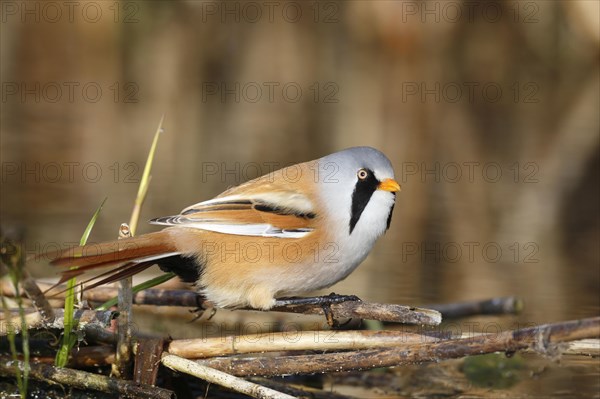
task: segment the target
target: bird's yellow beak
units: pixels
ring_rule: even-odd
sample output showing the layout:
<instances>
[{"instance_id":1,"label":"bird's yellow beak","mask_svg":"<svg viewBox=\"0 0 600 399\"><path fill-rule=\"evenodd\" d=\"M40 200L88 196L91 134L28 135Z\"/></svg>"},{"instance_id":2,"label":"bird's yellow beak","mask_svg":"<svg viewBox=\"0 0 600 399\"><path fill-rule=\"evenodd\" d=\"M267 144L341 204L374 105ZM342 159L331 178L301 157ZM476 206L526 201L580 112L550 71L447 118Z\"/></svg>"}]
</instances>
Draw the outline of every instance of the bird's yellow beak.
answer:
<instances>
[{"instance_id":1,"label":"bird's yellow beak","mask_svg":"<svg viewBox=\"0 0 600 399\"><path fill-rule=\"evenodd\" d=\"M393 179L386 179L381 182L380 183L377 188L378 189L394 193L400 191L401 191L401 187L398 182L397 182Z\"/></svg>"}]
</instances>

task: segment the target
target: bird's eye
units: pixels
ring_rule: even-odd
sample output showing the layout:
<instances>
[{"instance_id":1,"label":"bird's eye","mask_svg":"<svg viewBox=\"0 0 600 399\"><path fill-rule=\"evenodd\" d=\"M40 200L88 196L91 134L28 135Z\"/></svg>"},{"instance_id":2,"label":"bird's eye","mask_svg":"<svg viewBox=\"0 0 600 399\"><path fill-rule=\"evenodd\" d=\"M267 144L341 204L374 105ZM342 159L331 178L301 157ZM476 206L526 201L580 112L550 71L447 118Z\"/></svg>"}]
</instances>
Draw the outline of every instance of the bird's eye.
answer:
<instances>
[{"instance_id":1,"label":"bird's eye","mask_svg":"<svg viewBox=\"0 0 600 399\"><path fill-rule=\"evenodd\" d=\"M363 180L367 178L368 177L368 173L366 169L360 169L357 173L358 178L361 180Z\"/></svg>"}]
</instances>

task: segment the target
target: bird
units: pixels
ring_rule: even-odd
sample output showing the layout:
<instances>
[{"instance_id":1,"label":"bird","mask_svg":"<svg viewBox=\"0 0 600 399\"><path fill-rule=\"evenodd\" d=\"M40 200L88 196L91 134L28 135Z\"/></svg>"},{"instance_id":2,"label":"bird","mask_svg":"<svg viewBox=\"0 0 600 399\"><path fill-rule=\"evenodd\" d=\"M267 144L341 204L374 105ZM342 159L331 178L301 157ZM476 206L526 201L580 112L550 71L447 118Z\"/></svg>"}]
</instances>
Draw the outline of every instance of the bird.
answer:
<instances>
[{"instance_id":1,"label":"bird","mask_svg":"<svg viewBox=\"0 0 600 399\"><path fill-rule=\"evenodd\" d=\"M149 223L166 227L162 230L120 240L71 248L58 255L50 264L69 268L63 272L62 281L102 267L112 268L96 277L93 287L134 275L156 263L165 272L173 272L185 282L192 283L195 289L217 308L235 308L248 307L266 311L278 305L280 299L329 287L347 277L367 257L377 239L389 229L397 192L401 189L395 178L391 162L381 151L370 147L352 147L314 160L285 167L228 189L212 199L189 206L176 215L152 219Z\"/></svg>"}]
</instances>

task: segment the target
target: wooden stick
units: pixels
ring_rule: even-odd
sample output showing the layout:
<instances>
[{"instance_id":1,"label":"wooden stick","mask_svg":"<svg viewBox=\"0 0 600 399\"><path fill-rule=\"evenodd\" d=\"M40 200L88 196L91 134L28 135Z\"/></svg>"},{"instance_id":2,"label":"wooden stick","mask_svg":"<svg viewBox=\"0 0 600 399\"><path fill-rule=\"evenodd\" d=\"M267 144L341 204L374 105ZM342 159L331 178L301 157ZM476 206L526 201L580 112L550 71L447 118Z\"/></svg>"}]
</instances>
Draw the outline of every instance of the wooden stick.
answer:
<instances>
[{"instance_id":1,"label":"wooden stick","mask_svg":"<svg viewBox=\"0 0 600 399\"><path fill-rule=\"evenodd\" d=\"M600 339L584 339L572 342L571 342L564 352L566 354L572 355L576 355L591 356L596 357L600 356Z\"/></svg>"},{"instance_id":2,"label":"wooden stick","mask_svg":"<svg viewBox=\"0 0 600 399\"><path fill-rule=\"evenodd\" d=\"M160 360L164 349L165 340L161 338L139 338L134 348L135 359L133 376L135 381L142 384L155 385L158 372L158 367L156 367Z\"/></svg>"},{"instance_id":3,"label":"wooden stick","mask_svg":"<svg viewBox=\"0 0 600 399\"><path fill-rule=\"evenodd\" d=\"M87 390L93 390L119 394L120 396L158 399L175 398L174 392L164 389L146 385L142 385L129 381L118 380L100 375L68 368L59 368L44 364L30 363L30 378L51 383L69 386L80 389ZM14 376L16 371L25 367L22 361L13 362L8 356L0 356L0 374L7 376Z\"/></svg>"},{"instance_id":4,"label":"wooden stick","mask_svg":"<svg viewBox=\"0 0 600 399\"><path fill-rule=\"evenodd\" d=\"M195 292L190 290L147 289L143 291L133 294L133 303L139 305L171 306L192 307L201 307L205 300L202 296ZM89 302L102 303L114 298L118 295L118 289L104 286L105 287L97 287L91 290L85 290L82 297ZM14 290L12 286L8 281L3 279L0 283L1 290L5 296L14 297ZM46 290L54 286L54 284L42 282L37 282L39 286ZM65 291L55 295L51 299L65 298ZM62 291L67 287L64 285L59 285L55 287L57 291Z\"/></svg>"},{"instance_id":5,"label":"wooden stick","mask_svg":"<svg viewBox=\"0 0 600 399\"><path fill-rule=\"evenodd\" d=\"M402 305L372 303L360 301L348 301L330 305L330 308L334 316L341 318L355 318L375 320L389 322L424 325L437 325L441 323L442 315L437 311L428 309L411 307ZM270 311L310 314L324 314L323 307L316 305L299 306L274 308Z\"/></svg>"},{"instance_id":6,"label":"wooden stick","mask_svg":"<svg viewBox=\"0 0 600 399\"><path fill-rule=\"evenodd\" d=\"M100 366L114 363L114 347L101 345L103 346L94 346L75 348L70 357L69 366L74 368ZM564 343L565 347L563 353L567 355L600 356L600 339L582 339ZM31 357L36 361L53 364L54 357ZM194 352L189 354L191 358L198 358L198 353ZM406 342L405 346L410 349L414 349L414 345ZM536 350L530 349L523 349L526 351L530 351L534 352ZM302 351L299 351L299 354L307 354Z\"/></svg>"},{"instance_id":7,"label":"wooden stick","mask_svg":"<svg viewBox=\"0 0 600 399\"><path fill-rule=\"evenodd\" d=\"M354 304L363 304L353 309L352 302L331 305L335 315L339 317L353 317L372 318L376 320L419 324L425 320L424 324L435 325L438 316L430 310L439 311L444 318L456 318L476 315L513 314L520 312L523 307L523 301L516 297L502 297L483 300L444 304L425 305L425 308L415 308L399 305L389 305L373 304L366 302L358 302ZM144 291L134 294L134 304L166 306L202 307L205 299L193 291L181 290L148 289ZM96 302L105 302L118 294L114 288L100 287L84 292L84 298L89 301ZM274 311L310 314L323 314L322 309L317 306L275 308ZM3 287L8 296L12 292L9 286ZM50 284L40 283L41 287L50 286Z\"/></svg>"},{"instance_id":8,"label":"wooden stick","mask_svg":"<svg viewBox=\"0 0 600 399\"><path fill-rule=\"evenodd\" d=\"M426 305L426 308L439 311L444 319L458 318L476 315L488 315L511 314L519 313L523 308L523 302L520 298L514 297L501 297L478 301L473 301L445 304L438 304Z\"/></svg>"},{"instance_id":9,"label":"wooden stick","mask_svg":"<svg viewBox=\"0 0 600 399\"><path fill-rule=\"evenodd\" d=\"M441 321L441 314L435 310L392 304L381 304L358 301L350 301L330 305L334 317L368 319L399 323L426 325L438 325ZM133 303L141 305L174 306L196 307L200 308L209 303L200 295L190 290L175 290L149 289L133 295ZM84 299L95 302L105 302L117 296L117 290L113 288L103 287L84 292ZM302 306L272 308L271 311L307 314L324 314L322 307L317 305L306 305ZM247 311L256 309L243 309Z\"/></svg>"},{"instance_id":10,"label":"wooden stick","mask_svg":"<svg viewBox=\"0 0 600 399\"><path fill-rule=\"evenodd\" d=\"M354 399L357 397L351 397L330 391L326 391L306 386L297 385L297 384L259 377L249 377L248 380L257 384L264 386L295 396L302 398L321 399Z\"/></svg>"},{"instance_id":11,"label":"wooden stick","mask_svg":"<svg viewBox=\"0 0 600 399\"><path fill-rule=\"evenodd\" d=\"M20 282L23 289L32 302L34 307L38 310L43 321L47 323L54 319L55 317L53 309L34 279L30 275L26 268L22 269L23 278L21 282Z\"/></svg>"},{"instance_id":12,"label":"wooden stick","mask_svg":"<svg viewBox=\"0 0 600 399\"><path fill-rule=\"evenodd\" d=\"M119 281L118 298L118 308L120 312L118 319L117 340L117 348L115 362L113 363L111 373L118 378L125 379L131 379L132 375L131 358L131 337L132 297L133 293L132 288L132 276ZM128 224L124 223L120 225L119 234L119 239L127 238L132 236L130 229ZM138 205L136 200L136 209Z\"/></svg>"},{"instance_id":13,"label":"wooden stick","mask_svg":"<svg viewBox=\"0 0 600 399\"><path fill-rule=\"evenodd\" d=\"M367 350L325 354L275 357L215 358L195 361L199 363L238 376L272 376L292 374L306 374L360 370L442 360L500 351L507 352L530 348L542 353L551 353L556 348L553 344L581 339L600 337L600 317L591 318L545 325L488 335L430 343L409 345L397 348Z\"/></svg>"},{"instance_id":14,"label":"wooden stick","mask_svg":"<svg viewBox=\"0 0 600 399\"><path fill-rule=\"evenodd\" d=\"M104 343L114 345L117 341L117 334L113 331L107 329L103 326L95 324L88 324L84 326L85 339L88 343L91 342Z\"/></svg>"},{"instance_id":15,"label":"wooden stick","mask_svg":"<svg viewBox=\"0 0 600 399\"><path fill-rule=\"evenodd\" d=\"M380 348L404 346L411 343L438 342L440 339L423 335L398 331L339 331L322 330L318 331L296 331L265 334L256 334L236 336L235 335L216 338L210 338L175 340L168 345L168 353L186 358L200 358L262 352L310 350L321 350L325 351L373 348Z\"/></svg>"},{"instance_id":16,"label":"wooden stick","mask_svg":"<svg viewBox=\"0 0 600 399\"><path fill-rule=\"evenodd\" d=\"M74 312L74 317L79 319L79 325L83 327L87 325L98 325L102 327L108 326L113 319L118 315L118 312L112 311L103 311L85 310L79 309ZM39 312L34 309L25 309L26 314L25 318L28 329L35 328L56 328L60 329L64 328L64 309L53 309L55 317L50 323L44 322ZM9 327L13 328L15 332L19 332L21 328L21 322L19 317L13 317L12 319L6 320L0 320L0 336L7 335Z\"/></svg>"},{"instance_id":17,"label":"wooden stick","mask_svg":"<svg viewBox=\"0 0 600 399\"><path fill-rule=\"evenodd\" d=\"M115 353L114 347L106 346L77 346L71 350L68 362L68 367L76 369L110 365L114 363ZM33 363L40 363L54 365L55 361L55 351L51 352L48 351L48 343L46 341L41 349L46 351L30 356L30 361ZM17 359L23 360L21 355L19 354Z\"/></svg>"},{"instance_id":18,"label":"wooden stick","mask_svg":"<svg viewBox=\"0 0 600 399\"><path fill-rule=\"evenodd\" d=\"M272 389L250 382L244 380L231 375L174 355L168 353L164 353L161 361L163 365L174 370L188 374L204 380L208 382L216 384L250 396L255 398L274 399L294 399L294 397Z\"/></svg>"},{"instance_id":19,"label":"wooden stick","mask_svg":"<svg viewBox=\"0 0 600 399\"><path fill-rule=\"evenodd\" d=\"M133 278L130 276L119 281L118 307L121 312L118 321L118 333L117 354L115 363L112 368L112 373L118 377L124 379L130 379L132 374L131 354L132 348L131 340L132 330L132 325L133 291L132 284ZM148 154L140 183L138 189L129 223L122 223L119 230L119 239L133 237L136 233L137 227L142 206L146 198L151 177L150 173L156 150L159 137L163 130L162 126L164 119L164 114L160 120L154 136L150 150Z\"/></svg>"}]
</instances>

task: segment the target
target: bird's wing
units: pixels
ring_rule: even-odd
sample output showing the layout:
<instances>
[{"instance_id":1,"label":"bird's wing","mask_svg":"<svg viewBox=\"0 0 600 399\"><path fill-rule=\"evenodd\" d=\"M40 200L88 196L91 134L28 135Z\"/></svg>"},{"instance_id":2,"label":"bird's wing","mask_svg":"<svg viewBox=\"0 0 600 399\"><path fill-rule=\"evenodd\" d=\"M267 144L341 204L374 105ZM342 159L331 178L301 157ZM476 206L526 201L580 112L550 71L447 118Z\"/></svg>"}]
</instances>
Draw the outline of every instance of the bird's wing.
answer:
<instances>
[{"instance_id":1,"label":"bird's wing","mask_svg":"<svg viewBox=\"0 0 600 399\"><path fill-rule=\"evenodd\" d=\"M297 191L277 189L272 189L259 192L249 192L222 196L190 206L182 211L179 215L156 218L149 222L153 224L194 228L227 234L251 236L290 238L299 238L305 236L314 230L314 220L317 216L312 203L309 198Z\"/></svg>"}]
</instances>

